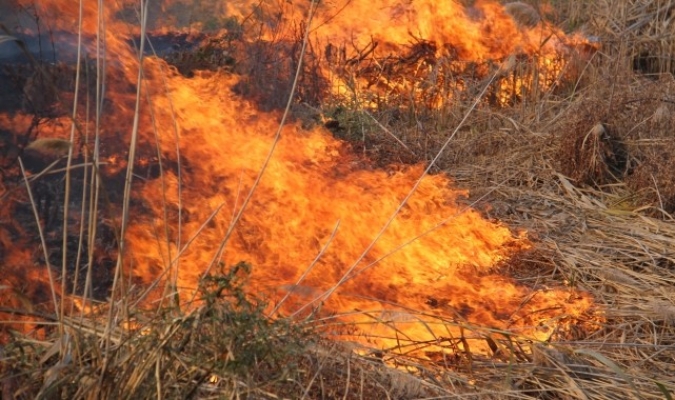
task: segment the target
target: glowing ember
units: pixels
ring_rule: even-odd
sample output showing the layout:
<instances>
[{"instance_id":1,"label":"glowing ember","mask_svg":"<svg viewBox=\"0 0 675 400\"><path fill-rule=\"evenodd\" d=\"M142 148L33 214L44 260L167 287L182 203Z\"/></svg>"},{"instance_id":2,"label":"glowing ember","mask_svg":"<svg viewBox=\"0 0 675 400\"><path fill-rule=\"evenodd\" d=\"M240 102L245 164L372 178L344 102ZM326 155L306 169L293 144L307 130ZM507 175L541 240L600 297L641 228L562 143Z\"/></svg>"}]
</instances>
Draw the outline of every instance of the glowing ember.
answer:
<instances>
[{"instance_id":1,"label":"glowing ember","mask_svg":"<svg viewBox=\"0 0 675 400\"><path fill-rule=\"evenodd\" d=\"M280 115L262 112L232 91L241 78L223 73L200 73L189 79L176 74L160 59L147 58L144 63L143 99L139 169L162 153L162 175L149 173L135 182L133 219L126 238L130 247L126 261L126 273L147 285L175 278L182 298L189 300L198 281L206 271L216 273L243 260L254 266L250 288L275 300L291 293L279 310L284 315L321 306L322 315L343 314L342 320L370 322L362 332L380 346L394 346L402 340L428 341L459 336L459 331L436 318L519 332L542 339L550 336L555 325L542 330L542 322L563 316L574 318L586 312L592 303L588 297L561 290L533 293L496 272L501 262L529 246L525 237L514 237L507 227L484 220L477 212L458 206L457 198L466 194L453 188L445 175L425 176L414 194L381 235L377 236L423 172L422 166L373 169L323 129L305 130L293 123L285 126L269 163L242 218L222 246L235 214L239 211L271 149ZM383 42L377 52L392 52L414 37L435 43L435 56L472 60L501 59L516 53L538 53L544 46L552 56L559 41L543 42L541 26L529 30L517 25L498 3L481 2L470 11L451 1L352 1L344 8L321 9L313 25L313 36L326 43L351 43L363 49L374 39ZM135 82L139 62L127 40L138 30L114 20L115 10L107 10L104 20L108 29L109 81L102 134L102 149L112 175L126 166L125 148L133 119L134 99L128 84ZM61 16L53 21L58 29L71 30L78 12L74 2L53 1L39 2L39 14ZM94 50L97 14L94 8L85 10L84 31L88 33L89 52ZM302 19L307 7L279 2L286 24ZM228 1L229 15L243 15L252 5ZM322 296L341 283L331 297Z\"/></svg>"}]
</instances>

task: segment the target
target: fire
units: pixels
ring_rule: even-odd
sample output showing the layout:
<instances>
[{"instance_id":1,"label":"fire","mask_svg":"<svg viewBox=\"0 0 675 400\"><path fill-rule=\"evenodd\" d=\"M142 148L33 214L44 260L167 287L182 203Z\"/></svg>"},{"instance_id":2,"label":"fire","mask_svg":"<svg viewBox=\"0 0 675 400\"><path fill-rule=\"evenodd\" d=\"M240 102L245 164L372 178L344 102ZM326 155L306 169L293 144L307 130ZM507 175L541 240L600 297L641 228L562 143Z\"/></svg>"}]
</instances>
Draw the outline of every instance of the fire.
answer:
<instances>
[{"instance_id":1,"label":"fire","mask_svg":"<svg viewBox=\"0 0 675 400\"><path fill-rule=\"evenodd\" d=\"M358 333L379 346L394 346L402 340L433 341L461 335L454 322L514 331L543 340L558 326L544 327L549 320L578 318L593 306L590 297L566 290L532 291L499 274L499 266L531 245L524 234L514 235L506 226L483 219L478 212L461 206L457 200L467 193L454 188L447 175L423 175L423 166L392 166L386 170L374 168L322 128L304 129L297 123L287 123L272 151L280 113L264 111L232 90L243 78L222 72L203 72L190 79L177 74L161 59L147 57L143 60L142 106L140 124L141 138L138 166L148 173L134 181L132 220L126 238L125 273L145 287L174 280L182 300L189 300L200 278L244 260L254 266L249 290L266 295L283 315L320 309L321 316L338 315L343 322L368 322ZM517 25L497 3L481 2L470 10L451 1L352 1L343 9L339 6L321 8L311 26L312 37L326 44L349 42L361 50L374 40L382 43L377 52L396 52L416 37L435 44L434 56L480 61L499 60L516 53L555 52L556 41L542 42L542 26L527 29ZM125 148L133 119L134 96L129 84L135 82L140 63L129 42L138 29L116 20L119 9L104 12L109 83L102 132L102 156L107 160L104 172L113 177L126 167ZM61 30L73 29L79 11L72 3L53 0L36 5L44 15L62 15L53 22ZM98 15L93 2L85 2L83 30L90 55L95 51ZM277 3L286 26L306 15L309 2L300 4ZM244 16L251 3L228 2L226 15ZM247 195L256 187L241 219L232 227ZM419 179L419 186L406 203L401 203ZM162 174L147 172L161 160Z\"/></svg>"},{"instance_id":2,"label":"fire","mask_svg":"<svg viewBox=\"0 0 675 400\"><path fill-rule=\"evenodd\" d=\"M176 112L181 157L184 163L181 191L176 171L166 170L164 178L146 182L138 188L137 197L143 199L145 212L137 215L129 234L135 276L142 278L145 286L152 284L164 270L168 278L176 267L178 287L187 299L199 279L217 259L226 267L244 260L254 265L250 289L277 299L292 294L280 310L285 315L322 306L322 313L344 315L347 321L367 323L364 333L375 343L389 347L406 340L433 341L443 337L459 337L459 330L440 323L438 318L520 332L543 340L552 335L555 325L545 326L554 315L573 319L585 313L593 303L587 296L565 291L533 292L498 274L499 263L529 246L527 239L513 235L507 227L483 219L477 212L459 206L456 199L466 194L451 187L451 181L443 175L425 176L416 192L378 239L378 234L420 175L423 167L393 167L388 171L373 169L321 129L307 131L294 124L286 126L266 170L241 221L235 228L221 257L217 251L268 154L279 117L275 114L262 114L251 104L241 100L230 90L238 78L219 74L205 74L189 79L173 75L164 94L154 96L153 109L157 121L162 153L168 156L176 153L170 110ZM320 296L344 279L349 270L349 277L328 300ZM177 236L178 217L182 219L182 243ZM150 69L161 66L154 60L146 65ZM395 329L407 339L395 339ZM376 244L364 254L374 239ZM176 214L181 203L182 215ZM223 270L218 266L212 272Z\"/></svg>"},{"instance_id":3,"label":"fire","mask_svg":"<svg viewBox=\"0 0 675 400\"><path fill-rule=\"evenodd\" d=\"M509 104L512 100L533 92L549 90L569 70L568 59L587 56L578 44L594 45L579 35L567 35L555 27L534 19L535 10L519 2L508 4L515 7L505 7L495 1L478 1L471 8L454 1L413 0L409 1L375 0L350 2L343 5L319 6L315 13L310 36L313 46L324 50L323 76L330 77L332 94L344 101L358 100L364 107L376 108L379 102L394 103L412 96L415 102L441 108L455 102L453 87L462 92L474 83L482 84L491 73L500 73L503 80L496 95L498 104ZM267 13L280 16L274 28L262 33L264 40L274 41L285 30L297 35L308 15L310 2L290 3L263 3L260 9ZM252 7L248 2L228 2L228 13L245 20ZM498 71L510 57L520 55L522 67L517 69L512 65L508 71Z\"/></svg>"}]
</instances>

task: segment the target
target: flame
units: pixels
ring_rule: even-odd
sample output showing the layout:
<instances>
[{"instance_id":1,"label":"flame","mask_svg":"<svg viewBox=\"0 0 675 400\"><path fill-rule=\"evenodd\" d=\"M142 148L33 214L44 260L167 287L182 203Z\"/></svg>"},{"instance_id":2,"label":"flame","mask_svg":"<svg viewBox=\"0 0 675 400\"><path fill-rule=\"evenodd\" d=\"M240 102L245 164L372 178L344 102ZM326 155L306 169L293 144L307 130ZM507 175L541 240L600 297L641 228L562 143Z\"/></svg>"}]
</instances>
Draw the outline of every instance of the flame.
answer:
<instances>
[{"instance_id":1,"label":"flame","mask_svg":"<svg viewBox=\"0 0 675 400\"><path fill-rule=\"evenodd\" d=\"M322 66L324 76L330 77L331 91L339 99L346 101L357 99L365 107L376 108L379 102L389 104L411 97L417 102L433 97L426 103L438 108L454 104L453 90L438 92L452 80L452 86L465 91L472 76L481 84L492 74L501 80L497 103L504 105L529 93L548 90L570 69L569 59L585 56L580 44L596 47L579 34L568 35L559 29L540 20L532 26L532 20L520 25L517 13L494 1L478 1L469 8L455 1L411 0L375 0L371 1L355 1L319 6L314 17L310 37L314 46L325 51L324 56L329 62ZM273 27L261 33L263 39L271 41L295 35L307 18L309 2L265 2L255 10L280 16ZM253 8L249 1L228 2L227 13L245 21ZM515 55L525 55L521 68L502 69Z\"/></svg>"},{"instance_id":2,"label":"flame","mask_svg":"<svg viewBox=\"0 0 675 400\"><path fill-rule=\"evenodd\" d=\"M455 189L447 175L423 175L423 166L391 166L388 170L375 169L322 128L307 130L295 123L286 124L268 162L280 116L277 112L261 112L257 105L238 96L233 89L243 78L229 74L202 72L189 79L178 74L162 60L147 56L143 62L143 99L139 165L157 165L161 153L162 173L135 180L133 217L127 235L126 273L146 286L175 278L182 299L189 299L202 275L245 261L254 266L249 289L276 301L290 293L280 309L282 315L321 308L321 316L339 315L341 321L368 323L358 334L381 346L395 346L403 337L415 341L436 341L444 337L459 337L460 329L444 322L459 322L513 331L545 340L553 330L541 328L550 320L580 317L593 306L590 296L563 289L534 292L499 274L499 266L530 246L525 234L514 235L506 226L483 219L479 213L457 202L468 193ZM527 30L517 25L498 3L480 2L470 10L454 2L373 0L321 8L312 29L313 37L325 43L350 43L363 50L374 40L383 43L377 51L396 52L416 37L435 43L435 56L477 61L505 59L516 53L556 54L556 41L542 41L542 25ZM105 38L110 102L103 117L102 144L108 174L113 175L126 168L124 152L133 119L134 97L129 84L135 82L140 62L130 43L138 28L115 19L124 5L107 5L100 20L95 2L83 2L88 51L96 53L95 34L101 21L107 26ZM58 29L71 30L79 12L73 2L49 0L35 6ZM309 2L273 4L286 27L304 17ZM251 8L251 2L227 2L225 15L244 17ZM240 220L230 229L263 165L267 166ZM419 186L399 212L395 212L419 179ZM264 35L280 31L272 26ZM543 56L542 66L551 61Z\"/></svg>"},{"instance_id":3,"label":"flame","mask_svg":"<svg viewBox=\"0 0 675 400\"><path fill-rule=\"evenodd\" d=\"M512 235L507 227L483 219L476 211L459 206L456 200L467 193L452 188L452 182L444 175L425 176L415 193L366 255L360 258L422 173L422 166L393 168L389 171L372 169L350 153L348 148L321 129L306 131L297 125L287 125L248 208L220 259L216 252L270 150L279 115L259 113L255 106L236 97L230 89L238 81L234 76L202 74L190 80L176 75L169 82L166 95L155 99L154 114L168 125L157 129L170 134L160 139L164 154L176 153L167 109L176 111L180 136L180 153L187 166L182 191L183 241L196 237L185 248L176 248L176 219L164 220L164 209L178 210L178 178L174 171L166 171L164 180L147 181L139 191L151 213L136 220L129 233L137 275L143 277L147 286L180 252L179 286L191 289L216 258L228 266L244 260L254 265L251 289L260 293L290 292L295 296L283 308L288 314L313 301L336 285L354 265L353 273L322 306L325 313L352 314L351 321L369 322L369 338L380 337L378 343L394 346L391 316L397 329L414 340L427 341L458 333L434 318L416 315L421 312L498 329L516 330L542 339L551 335L551 329L542 329L542 323L553 316L540 310L550 308L578 318L593 304L589 297L562 290L534 293L495 272L502 261L530 246L526 238ZM311 265L309 273L296 285ZM162 235L169 229L170 237Z\"/></svg>"}]
</instances>

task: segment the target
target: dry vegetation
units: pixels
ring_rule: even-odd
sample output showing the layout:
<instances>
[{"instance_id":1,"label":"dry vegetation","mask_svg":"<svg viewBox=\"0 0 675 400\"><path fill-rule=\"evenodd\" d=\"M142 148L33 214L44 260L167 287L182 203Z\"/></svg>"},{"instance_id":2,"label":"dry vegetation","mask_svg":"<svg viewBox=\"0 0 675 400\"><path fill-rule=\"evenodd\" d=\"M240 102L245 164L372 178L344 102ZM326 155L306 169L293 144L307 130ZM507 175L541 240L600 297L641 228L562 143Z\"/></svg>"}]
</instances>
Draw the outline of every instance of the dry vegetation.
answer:
<instances>
[{"instance_id":1,"label":"dry vegetation","mask_svg":"<svg viewBox=\"0 0 675 400\"><path fill-rule=\"evenodd\" d=\"M491 332L469 325L465 329L496 343L494 357L482 357L466 351L430 362L390 352L354 352L352 346L321 339L324 329L319 321L269 320L263 316L261 302L244 295L245 264L223 279L205 281L201 291L205 305L190 312L169 308L158 314L133 310L135 328L110 330L100 321L111 316L103 305L97 318L66 318L53 333L40 341L17 333L0 349L2 398L304 398L352 398L377 399L440 398L651 399L672 398L675 382L675 226L672 214L675 210L675 83L672 50L675 45L675 1L556 1L544 7L531 0L545 18L567 30L578 29L597 37L603 46L586 62L575 66L575 80L550 91L528 93L501 107L488 99L480 102L434 167L450 174L459 185L471 190L466 203L516 229L526 229L536 247L509 264L511 274L524 284L539 287L566 285L590 292L604 311L605 320L598 329L568 333L553 343L535 343L506 332ZM379 164L429 162L468 110L473 96L438 111L393 95L367 111L344 98L320 101L325 84L314 74L309 61L294 116L306 124L323 124ZM267 55L298 51L298 47L254 48L253 56L238 65L229 55L236 54L236 38L228 38L224 45L233 51L224 59L212 58L221 48L209 47L170 58L179 70L215 66L252 71L249 82L236 89L270 109L280 107L293 64L274 69L251 69ZM16 318L43 317L45 327L56 325L56 318L21 309L19 300L1 311ZM280 81L279 93L266 93L254 83L272 79ZM515 70L515 75L534 72L526 59ZM425 102L444 94L430 90L420 97ZM452 83L440 82L433 90L453 90ZM407 72L403 66L391 69L393 75ZM350 73L368 74L367 65ZM422 43L416 50L421 60L425 50Z\"/></svg>"}]
</instances>

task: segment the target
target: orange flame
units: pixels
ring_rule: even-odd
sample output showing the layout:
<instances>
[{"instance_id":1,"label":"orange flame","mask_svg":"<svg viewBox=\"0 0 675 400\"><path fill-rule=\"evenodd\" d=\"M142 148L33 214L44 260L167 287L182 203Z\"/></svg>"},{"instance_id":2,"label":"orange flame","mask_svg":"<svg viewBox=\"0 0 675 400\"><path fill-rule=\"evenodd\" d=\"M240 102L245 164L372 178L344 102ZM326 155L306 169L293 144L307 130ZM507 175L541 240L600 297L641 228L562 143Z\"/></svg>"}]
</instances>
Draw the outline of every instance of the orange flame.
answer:
<instances>
[{"instance_id":1,"label":"orange flame","mask_svg":"<svg viewBox=\"0 0 675 400\"><path fill-rule=\"evenodd\" d=\"M374 169L322 129L305 130L296 124L287 124L245 213L234 228L221 255L218 250L271 150L280 115L261 111L232 92L239 78L223 73L200 73L190 79L177 75L159 58L144 59L143 99L148 99L141 116L142 149L151 156L156 145L164 161L163 175L142 182L136 179L135 208L126 240L130 246L126 272L148 285L159 280L176 278L182 296L187 299L210 265L232 265L242 260L254 265L250 290L265 293L274 300L289 292L291 296L281 310L288 315L309 304L322 307L323 312L341 314L346 321L371 321L363 331L380 346L396 345L396 332L417 342L458 335L457 329L440 323L438 317L499 329L510 329L541 339L552 333L540 330L543 322L563 315L575 318L588 311L593 302L588 296L561 289L534 293L497 272L501 263L530 246L524 235L514 236L506 226L483 219L476 211L459 206L457 199L467 194L454 188L446 175L423 176L421 166ZM528 31L517 25L497 3L480 2L470 11L453 2L375 0L350 2L343 11L338 7L321 9L312 34L324 42L348 41L361 48L374 38L387 44L381 51L392 51L415 37L437 42L437 56L447 56L452 50L460 60L498 60L518 52L535 53L546 47L554 55L555 41L542 42L540 26ZM136 29L113 19L119 10L108 9L103 15L107 28L108 56L120 63L121 76L109 78L134 83L139 61L127 42ZM133 97L112 85L104 132L110 144L118 131L128 132L133 118ZM44 15L60 15L52 20L60 29L71 30L78 11L68 2L53 0L38 4ZM302 17L308 2L292 5L278 2L287 24ZM97 31L95 2L86 2L84 31L92 35ZM229 15L244 16L251 3L228 2ZM383 231L390 218L419 178L420 186ZM340 282L334 294L327 298L320 296L331 291ZM111 163L120 150L110 150ZM124 168L124 161L110 168Z\"/></svg>"},{"instance_id":2,"label":"orange flame","mask_svg":"<svg viewBox=\"0 0 675 400\"><path fill-rule=\"evenodd\" d=\"M494 273L498 264L529 245L526 239L513 236L506 227L487 221L472 209L464 209L455 201L466 193L450 188L451 182L444 175L424 176L418 189L364 258L360 258L421 174L421 166L394 168L390 171L372 170L323 130L305 131L295 124L285 127L270 163L240 224L236 228L221 259L228 266L243 260L254 264L251 290L270 294L278 290L293 292L295 300L284 305L288 313L314 300L337 284L354 264L356 273L323 305L324 311L349 314L355 311L410 310L407 319L422 319L426 324L405 323L399 315L398 329L418 341L447 336L450 328L438 325L437 319L414 316L412 310L499 329L511 329L541 338L551 335L549 328L541 332L541 322L551 318L551 313L540 310L551 307L556 315L580 316L593 304L587 296L565 291L539 292L526 302L530 290ZM136 220L128 236L133 248L137 275L144 277L147 284L180 252L179 286L190 289L216 257L216 251L267 155L278 118L261 113L229 91L237 78L205 74L191 79L172 77L165 97L155 99L154 111L165 126L160 126L162 149L166 155L176 151L171 132L171 116L165 112L173 107L178 117L181 156L186 162L182 195L183 216L183 241L196 237L185 250L176 248L176 215L169 221L163 221L163 208L178 209L178 180L175 172L167 171L164 179L146 183L140 191L152 213ZM387 324L371 329L371 336L393 337ZM372 315L358 313L351 320L372 320ZM294 285L311 265L312 269L298 286ZM206 230L202 226L217 209ZM162 233L171 230L168 240Z\"/></svg>"}]
</instances>

